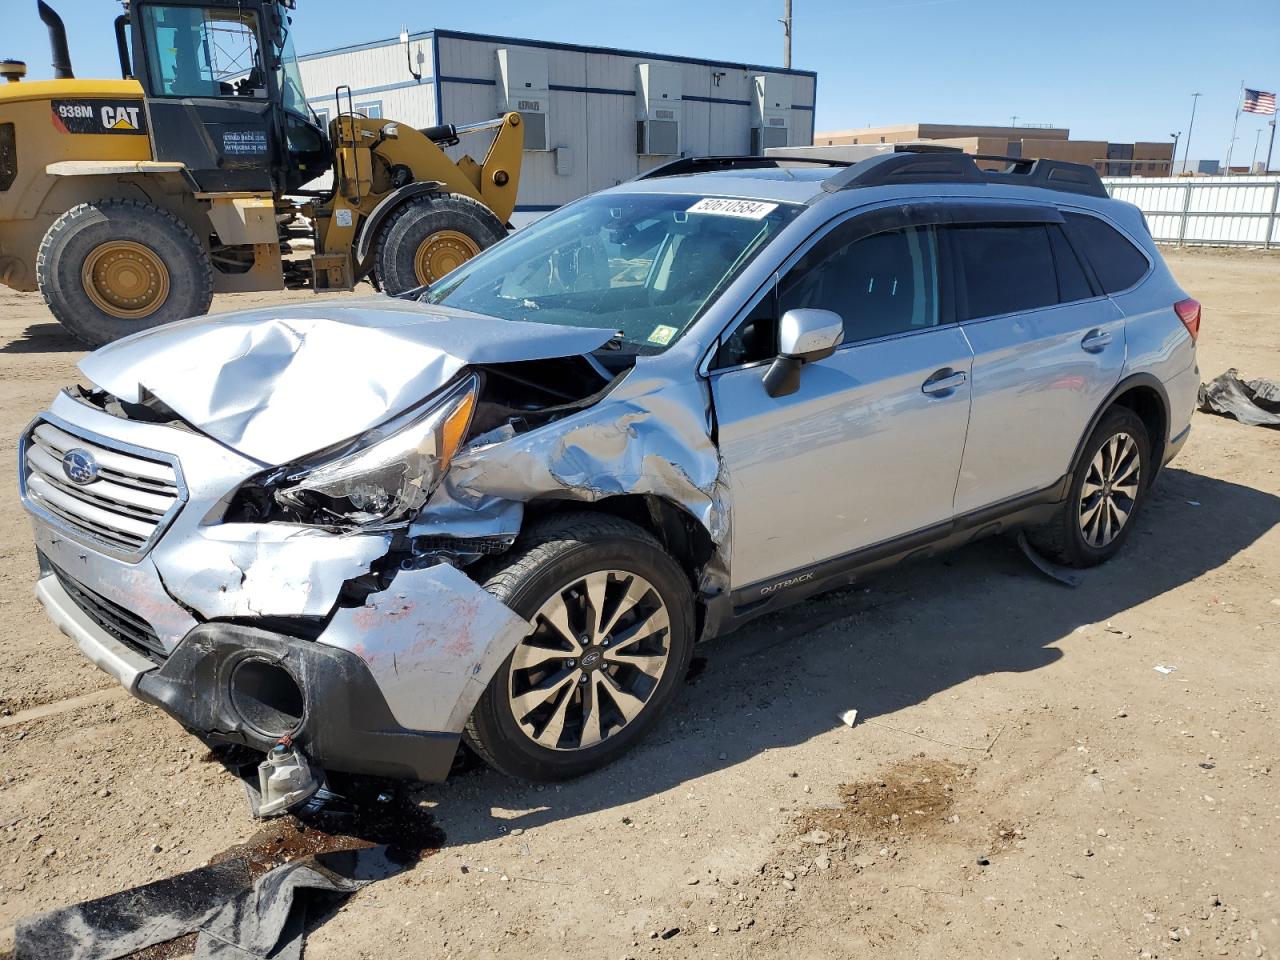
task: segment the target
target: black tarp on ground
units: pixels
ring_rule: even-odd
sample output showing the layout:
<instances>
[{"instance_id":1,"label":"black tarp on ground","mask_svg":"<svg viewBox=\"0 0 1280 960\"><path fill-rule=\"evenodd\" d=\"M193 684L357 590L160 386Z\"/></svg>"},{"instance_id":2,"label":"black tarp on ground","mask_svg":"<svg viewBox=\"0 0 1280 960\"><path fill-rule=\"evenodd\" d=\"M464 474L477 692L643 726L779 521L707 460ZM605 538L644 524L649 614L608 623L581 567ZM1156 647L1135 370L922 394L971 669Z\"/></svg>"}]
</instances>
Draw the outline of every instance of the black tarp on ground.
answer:
<instances>
[{"instance_id":1,"label":"black tarp on ground","mask_svg":"<svg viewBox=\"0 0 1280 960\"><path fill-rule=\"evenodd\" d=\"M19 921L15 931L15 960L116 960L138 950L197 931L196 960L298 960L301 956L305 929L304 892L343 895L403 870L409 863L389 857L385 845L359 849L335 851L285 863L253 879L250 862L239 857L98 899L29 917Z\"/></svg>"},{"instance_id":2,"label":"black tarp on ground","mask_svg":"<svg viewBox=\"0 0 1280 960\"><path fill-rule=\"evenodd\" d=\"M1236 369L1232 368L1199 388L1199 407L1201 411L1232 417L1244 424L1274 427L1280 427L1280 382L1267 379L1243 380Z\"/></svg>"}]
</instances>

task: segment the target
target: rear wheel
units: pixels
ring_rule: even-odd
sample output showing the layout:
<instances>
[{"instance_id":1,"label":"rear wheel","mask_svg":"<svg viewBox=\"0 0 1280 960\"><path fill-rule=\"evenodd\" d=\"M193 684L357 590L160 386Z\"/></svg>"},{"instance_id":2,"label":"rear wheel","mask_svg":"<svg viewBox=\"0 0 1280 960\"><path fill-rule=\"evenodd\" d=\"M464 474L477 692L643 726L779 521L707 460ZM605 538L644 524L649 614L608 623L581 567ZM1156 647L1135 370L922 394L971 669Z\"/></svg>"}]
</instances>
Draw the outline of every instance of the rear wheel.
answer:
<instances>
[{"instance_id":1,"label":"rear wheel","mask_svg":"<svg viewBox=\"0 0 1280 960\"><path fill-rule=\"evenodd\" d=\"M688 668L693 644L692 590L683 571L650 535L631 523L597 513L557 514L530 530L523 548L490 577L485 588L535 625L490 681L465 729L468 742L490 765L511 776L540 782L575 777L613 761L642 738L676 694Z\"/></svg>"},{"instance_id":2,"label":"rear wheel","mask_svg":"<svg viewBox=\"0 0 1280 960\"><path fill-rule=\"evenodd\" d=\"M76 205L57 219L47 232L38 251L36 268L39 288L55 318L86 345L97 346L150 327L207 312L212 298L212 269L204 248L192 230L173 214L158 207L134 200L114 199Z\"/></svg>"},{"instance_id":3,"label":"rear wheel","mask_svg":"<svg viewBox=\"0 0 1280 960\"><path fill-rule=\"evenodd\" d=\"M1075 567L1094 566L1112 557L1131 533L1136 515L1145 499L1151 476L1149 436L1141 417L1126 407L1113 407L1104 415L1086 444L1074 474L1067 499L1055 519L1046 525L1027 531L1030 541L1054 560Z\"/></svg>"},{"instance_id":4,"label":"rear wheel","mask_svg":"<svg viewBox=\"0 0 1280 960\"><path fill-rule=\"evenodd\" d=\"M380 230L375 269L382 290L391 295L433 283L469 259L506 236L506 228L491 211L481 203L459 195L447 194L420 197L409 201L395 211Z\"/></svg>"}]
</instances>

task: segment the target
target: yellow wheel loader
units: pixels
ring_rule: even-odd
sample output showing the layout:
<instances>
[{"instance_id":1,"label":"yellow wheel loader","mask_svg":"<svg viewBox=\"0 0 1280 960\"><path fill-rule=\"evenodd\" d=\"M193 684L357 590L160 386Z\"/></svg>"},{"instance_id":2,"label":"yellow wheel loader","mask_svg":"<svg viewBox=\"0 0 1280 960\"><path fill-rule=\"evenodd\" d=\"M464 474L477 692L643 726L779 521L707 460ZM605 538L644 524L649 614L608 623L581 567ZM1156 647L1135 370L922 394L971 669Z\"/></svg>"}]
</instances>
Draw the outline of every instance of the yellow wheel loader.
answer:
<instances>
[{"instance_id":1,"label":"yellow wheel loader","mask_svg":"<svg viewBox=\"0 0 1280 960\"><path fill-rule=\"evenodd\" d=\"M290 35L292 0L131 0L114 23L122 80L75 80L61 18L42 0L39 12L49 30L55 80L27 82L21 61L0 61L0 192L0 282L19 290L40 290L57 320L92 346L159 324L207 312L213 293L303 287L344 291L365 277L392 294L430 283L506 235L518 188L524 134L517 113L470 126L443 125L422 130L356 113L346 87L337 91L342 108L325 130L307 104ZM482 163L465 156L455 162L443 151L467 134L492 130L494 138ZM290 256L290 241L308 237L314 246L310 260ZM332 188L310 191L305 186L331 170Z\"/></svg>"}]
</instances>

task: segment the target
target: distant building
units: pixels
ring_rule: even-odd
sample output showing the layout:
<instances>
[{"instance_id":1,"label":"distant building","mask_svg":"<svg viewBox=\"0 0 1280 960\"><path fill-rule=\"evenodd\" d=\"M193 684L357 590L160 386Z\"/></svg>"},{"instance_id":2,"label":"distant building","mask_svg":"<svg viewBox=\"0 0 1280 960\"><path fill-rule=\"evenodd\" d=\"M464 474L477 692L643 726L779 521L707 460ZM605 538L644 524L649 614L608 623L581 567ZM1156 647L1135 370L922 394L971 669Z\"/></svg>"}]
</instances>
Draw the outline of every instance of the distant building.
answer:
<instances>
[{"instance_id":1,"label":"distant building","mask_svg":"<svg viewBox=\"0 0 1280 960\"><path fill-rule=\"evenodd\" d=\"M1115 142L1071 139L1069 129L1049 126L987 126L952 124L904 124L898 125L815 133L814 144L818 146L881 144L928 141L958 147L969 153L1026 158L1048 158L1092 165L1102 176L1170 176L1174 144L1153 142Z\"/></svg>"},{"instance_id":2,"label":"distant building","mask_svg":"<svg viewBox=\"0 0 1280 960\"><path fill-rule=\"evenodd\" d=\"M1195 172L1200 175L1204 175L1215 176L1219 175L1221 168L1221 162L1216 160L1199 160L1196 165Z\"/></svg>"},{"instance_id":3,"label":"distant building","mask_svg":"<svg viewBox=\"0 0 1280 960\"><path fill-rule=\"evenodd\" d=\"M303 85L310 105L324 122L346 109L420 128L446 123L458 125L487 120L509 110L519 111L524 119L524 154L517 206L518 222L627 179L680 155L743 154L812 141L816 76L813 71L434 29L300 56ZM478 142L466 140L448 152L482 156L489 139L481 136Z\"/></svg>"}]
</instances>

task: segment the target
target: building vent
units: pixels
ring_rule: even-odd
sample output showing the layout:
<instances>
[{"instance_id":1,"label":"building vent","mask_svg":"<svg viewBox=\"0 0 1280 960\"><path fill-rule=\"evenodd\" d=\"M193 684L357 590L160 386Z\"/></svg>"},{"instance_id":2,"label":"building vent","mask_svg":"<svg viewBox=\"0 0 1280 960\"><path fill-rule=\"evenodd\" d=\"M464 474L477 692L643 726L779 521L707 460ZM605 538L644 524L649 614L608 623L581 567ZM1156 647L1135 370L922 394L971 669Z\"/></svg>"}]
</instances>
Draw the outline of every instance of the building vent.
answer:
<instances>
[{"instance_id":1,"label":"building vent","mask_svg":"<svg viewBox=\"0 0 1280 960\"><path fill-rule=\"evenodd\" d=\"M752 108L752 152L759 155L764 149L790 146L790 119L792 104L792 78L788 76L756 75L753 79L754 94Z\"/></svg>"},{"instance_id":2,"label":"building vent","mask_svg":"<svg viewBox=\"0 0 1280 960\"><path fill-rule=\"evenodd\" d=\"M552 149L550 133L550 97L546 51L526 48L497 49L497 75L498 107L501 112L518 111L524 123L524 150L545 151Z\"/></svg>"},{"instance_id":3,"label":"building vent","mask_svg":"<svg viewBox=\"0 0 1280 960\"><path fill-rule=\"evenodd\" d=\"M789 132L787 127L780 125L761 128L753 128L751 132L751 151L753 155L763 155L765 150L772 148L781 148L789 146Z\"/></svg>"},{"instance_id":4,"label":"building vent","mask_svg":"<svg viewBox=\"0 0 1280 960\"><path fill-rule=\"evenodd\" d=\"M640 63L636 67L637 153L641 155L660 156L680 155L680 127L682 108L682 72L679 65L664 63Z\"/></svg>"},{"instance_id":5,"label":"building vent","mask_svg":"<svg viewBox=\"0 0 1280 960\"><path fill-rule=\"evenodd\" d=\"M637 153L641 155L660 156L675 156L679 154L679 123L672 120L637 121Z\"/></svg>"}]
</instances>

